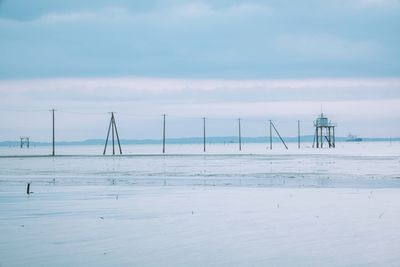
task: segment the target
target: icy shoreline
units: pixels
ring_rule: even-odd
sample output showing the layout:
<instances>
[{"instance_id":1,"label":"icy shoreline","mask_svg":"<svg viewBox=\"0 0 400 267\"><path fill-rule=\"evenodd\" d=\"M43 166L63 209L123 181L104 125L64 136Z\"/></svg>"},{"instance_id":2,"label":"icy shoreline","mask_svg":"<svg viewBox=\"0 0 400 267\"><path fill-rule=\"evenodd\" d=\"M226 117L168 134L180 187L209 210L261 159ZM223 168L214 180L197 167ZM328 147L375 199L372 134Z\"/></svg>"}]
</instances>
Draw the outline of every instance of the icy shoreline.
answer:
<instances>
[{"instance_id":1,"label":"icy shoreline","mask_svg":"<svg viewBox=\"0 0 400 267\"><path fill-rule=\"evenodd\" d=\"M400 227L398 223L400 211L400 189L394 188L379 189L283 188L156 186L36 186L32 195L27 196L21 192L22 186L2 186L0 194L0 266L215 266L347 266L351 265L376 266L395 266L400 264Z\"/></svg>"},{"instance_id":2,"label":"icy shoreline","mask_svg":"<svg viewBox=\"0 0 400 267\"><path fill-rule=\"evenodd\" d=\"M53 157L43 156L28 157L24 155L0 157L0 266L216 266L400 266L400 161L399 142L391 146L383 147L372 144L350 145L332 150L309 150L273 151L250 154L232 154L229 149L201 155L181 154L177 155L89 156L82 155ZM26 195L26 183L31 183L32 194ZM182 149L193 151L191 147L176 147L176 151ZM11 153L2 150L2 155Z\"/></svg>"},{"instance_id":3,"label":"icy shoreline","mask_svg":"<svg viewBox=\"0 0 400 267\"><path fill-rule=\"evenodd\" d=\"M35 185L57 184L62 185L145 185L160 186L164 185L175 186L199 186L298 187L367 188L400 188L400 158L396 146L384 153L376 153L372 150L365 150L361 152L351 149L338 152L345 152L340 154L335 150L315 150L296 154L285 152L276 152L268 154L188 154L108 156L82 155L48 157L50 156L6 156L0 157L0 186L25 184L31 182Z\"/></svg>"}]
</instances>

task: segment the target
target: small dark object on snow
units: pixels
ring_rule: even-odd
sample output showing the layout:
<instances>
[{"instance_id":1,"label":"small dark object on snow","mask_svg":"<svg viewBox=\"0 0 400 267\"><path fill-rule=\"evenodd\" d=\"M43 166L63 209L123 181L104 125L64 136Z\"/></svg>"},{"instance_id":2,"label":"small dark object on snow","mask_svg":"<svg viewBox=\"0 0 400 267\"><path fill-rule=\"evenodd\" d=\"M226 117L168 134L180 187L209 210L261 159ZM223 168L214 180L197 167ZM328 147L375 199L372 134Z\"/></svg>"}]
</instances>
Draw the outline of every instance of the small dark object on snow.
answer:
<instances>
[{"instance_id":1,"label":"small dark object on snow","mask_svg":"<svg viewBox=\"0 0 400 267\"><path fill-rule=\"evenodd\" d=\"M27 185L27 189L26 192L28 196L31 192L30 191L30 183L28 183Z\"/></svg>"}]
</instances>

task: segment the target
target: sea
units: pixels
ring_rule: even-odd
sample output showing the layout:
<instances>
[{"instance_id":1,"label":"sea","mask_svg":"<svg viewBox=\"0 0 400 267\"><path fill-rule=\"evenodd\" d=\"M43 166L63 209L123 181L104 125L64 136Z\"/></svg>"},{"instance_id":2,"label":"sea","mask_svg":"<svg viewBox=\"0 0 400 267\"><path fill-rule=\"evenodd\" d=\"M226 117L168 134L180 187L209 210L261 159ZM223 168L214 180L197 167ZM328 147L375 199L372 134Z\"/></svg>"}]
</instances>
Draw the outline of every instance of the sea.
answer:
<instances>
[{"instance_id":1,"label":"sea","mask_svg":"<svg viewBox=\"0 0 400 267\"><path fill-rule=\"evenodd\" d=\"M240 152L237 144L207 144L205 153L202 144L190 145L166 144L166 153L162 153L162 145L122 145L122 155L112 155L112 146L103 155L104 146L55 146L56 156L51 156L52 146L40 146L27 148L11 147L0 147L0 266L249 266L400 266L400 142L340 142L333 148L316 149L309 143L298 145L290 142L287 150L281 143L273 143L272 149L266 144L243 144Z\"/></svg>"}]
</instances>

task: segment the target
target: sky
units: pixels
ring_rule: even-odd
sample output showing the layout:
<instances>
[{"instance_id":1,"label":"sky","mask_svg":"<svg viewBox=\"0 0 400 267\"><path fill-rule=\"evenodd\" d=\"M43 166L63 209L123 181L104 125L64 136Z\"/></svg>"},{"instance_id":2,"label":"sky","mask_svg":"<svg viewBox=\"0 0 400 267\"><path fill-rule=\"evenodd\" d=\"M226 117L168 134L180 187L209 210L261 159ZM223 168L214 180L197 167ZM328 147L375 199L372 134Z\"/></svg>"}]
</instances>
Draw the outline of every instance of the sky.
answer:
<instances>
[{"instance_id":1,"label":"sky","mask_svg":"<svg viewBox=\"0 0 400 267\"><path fill-rule=\"evenodd\" d=\"M312 122L322 109L338 126L338 134L343 135L350 133L372 137L400 136L400 0L256 1L185 1L181 0L137 1L118 0L108 1L0 0L0 113L4 123L0 127L0 140L12 140L27 134L36 140L47 140L49 136L49 109L57 109L58 135L61 140L75 140L103 137L110 111L115 111L121 130L121 135L126 138L159 138L161 113L168 115L170 137L201 136L201 117L207 117L210 135L234 135L237 118L244 118L244 126L249 136L265 136L266 120L273 119L284 135L295 136L297 119L304 124L304 134L312 134Z\"/></svg>"}]
</instances>

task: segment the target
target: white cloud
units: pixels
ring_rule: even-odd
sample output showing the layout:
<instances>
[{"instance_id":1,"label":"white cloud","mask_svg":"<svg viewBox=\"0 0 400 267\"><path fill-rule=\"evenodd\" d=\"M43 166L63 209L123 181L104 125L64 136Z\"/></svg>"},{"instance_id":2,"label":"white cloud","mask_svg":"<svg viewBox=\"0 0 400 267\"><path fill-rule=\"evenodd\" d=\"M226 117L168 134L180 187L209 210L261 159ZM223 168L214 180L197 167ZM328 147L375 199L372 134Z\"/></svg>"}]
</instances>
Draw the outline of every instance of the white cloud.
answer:
<instances>
[{"instance_id":1,"label":"white cloud","mask_svg":"<svg viewBox=\"0 0 400 267\"><path fill-rule=\"evenodd\" d=\"M275 119L284 134L292 134L293 122L299 119L305 122L305 127L311 127L313 121L320 111L321 104L330 118L339 123L338 134L346 135L349 131L366 136L378 135L383 136L388 133L393 136L400 135L400 127L395 122L400 121L400 79L317 79L283 80L206 80L184 79L141 78L124 77L126 78L83 78L0 81L0 113L4 119L0 133L0 140L28 134L38 140L49 133L49 110L53 107L57 109L60 134L60 139L67 140L70 135L75 139L100 138L107 123L108 111L115 111L123 133L137 133L130 138L157 137L161 113L165 113L176 123L170 129L171 136L197 134L196 130L199 118L205 116L210 119L224 119L221 123L231 127L237 117L244 118L244 123L248 120L258 120L248 129L249 135L260 135L264 133L265 120ZM230 133L215 125L214 135ZM140 131L132 124L132 120L140 120Z\"/></svg>"},{"instance_id":2,"label":"white cloud","mask_svg":"<svg viewBox=\"0 0 400 267\"><path fill-rule=\"evenodd\" d=\"M315 34L311 35L303 34L287 34L277 37L275 44L277 49L281 49L291 54L291 56L304 58L305 57L335 60L363 59L367 58L370 59L379 56L381 49L378 43L373 41L359 41L361 40L354 41L345 39L338 36L325 34Z\"/></svg>"},{"instance_id":3,"label":"white cloud","mask_svg":"<svg viewBox=\"0 0 400 267\"><path fill-rule=\"evenodd\" d=\"M249 79L186 79L139 77L98 78L92 78L56 78L23 80L4 80L0 81L0 91L9 89L10 91L19 90L29 90L31 91L43 89L49 90L62 89L71 89L73 88L82 89L117 88L124 90L139 90L139 89L160 91L171 90L181 90L198 88L202 90L229 89L240 88L244 89L251 88L270 88L274 89L285 88L300 88L306 90L313 88L322 88L326 87L347 90L352 87L374 87L378 89L386 87L396 88L400 88L400 78L325 78L303 79L259 79L255 80Z\"/></svg>"},{"instance_id":4,"label":"white cloud","mask_svg":"<svg viewBox=\"0 0 400 267\"><path fill-rule=\"evenodd\" d=\"M296 113L293 109L287 108L296 102L302 103L301 112L308 115L307 106L314 112L314 108L325 102L334 103L355 103L381 101L396 101L400 99L400 79L311 79L289 80L213 80L142 78L87 78L49 79L17 81L0 81L0 87L1 107L7 109L48 109L52 107L92 110L106 112L108 107L123 111L137 106L141 114L156 114L173 109L174 114L189 113L194 116L201 116L205 111L209 116L222 114L220 112L212 113L220 109L224 110L224 116L231 114L239 115L238 110L250 116L266 115L262 110L281 115L276 109L268 110L269 103L274 106L289 103L284 109L291 113ZM350 106L346 106L345 112L350 112ZM381 110L377 110L375 114L383 115ZM332 105L332 110L343 110L342 107L336 109ZM363 112L368 116L373 116L373 114ZM392 116L392 110L387 115Z\"/></svg>"}]
</instances>

